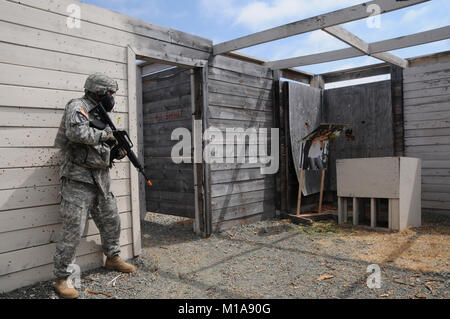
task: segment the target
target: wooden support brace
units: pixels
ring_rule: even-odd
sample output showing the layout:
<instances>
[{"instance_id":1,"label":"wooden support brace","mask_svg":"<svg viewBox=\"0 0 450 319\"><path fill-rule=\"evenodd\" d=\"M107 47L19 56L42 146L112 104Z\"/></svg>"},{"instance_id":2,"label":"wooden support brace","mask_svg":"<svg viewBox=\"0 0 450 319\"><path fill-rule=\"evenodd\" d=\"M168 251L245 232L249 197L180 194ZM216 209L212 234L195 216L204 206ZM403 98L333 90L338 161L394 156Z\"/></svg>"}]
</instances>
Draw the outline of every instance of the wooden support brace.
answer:
<instances>
[{"instance_id":1,"label":"wooden support brace","mask_svg":"<svg viewBox=\"0 0 450 319\"><path fill-rule=\"evenodd\" d=\"M297 210L297 216L299 216L301 212L300 210L301 206L302 189L303 185L303 180L304 170L302 169L300 169L299 187L298 193Z\"/></svg>"},{"instance_id":2,"label":"wooden support brace","mask_svg":"<svg viewBox=\"0 0 450 319\"><path fill-rule=\"evenodd\" d=\"M375 198L371 198L371 203L370 208L371 206L371 228L375 228L376 226L376 200Z\"/></svg>"},{"instance_id":3,"label":"wooden support brace","mask_svg":"<svg viewBox=\"0 0 450 319\"><path fill-rule=\"evenodd\" d=\"M318 213L320 214L322 212L322 208L323 194L324 185L325 169L322 169L321 179L320 194L319 202Z\"/></svg>"}]
</instances>

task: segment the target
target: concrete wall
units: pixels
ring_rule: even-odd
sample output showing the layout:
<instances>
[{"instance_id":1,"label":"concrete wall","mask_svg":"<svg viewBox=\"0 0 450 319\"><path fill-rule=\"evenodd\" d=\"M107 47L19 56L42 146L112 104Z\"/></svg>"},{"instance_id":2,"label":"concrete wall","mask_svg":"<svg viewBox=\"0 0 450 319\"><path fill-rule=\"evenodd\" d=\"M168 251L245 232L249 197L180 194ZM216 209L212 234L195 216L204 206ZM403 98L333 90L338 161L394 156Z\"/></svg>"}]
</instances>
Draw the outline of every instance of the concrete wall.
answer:
<instances>
[{"instance_id":1,"label":"concrete wall","mask_svg":"<svg viewBox=\"0 0 450 319\"><path fill-rule=\"evenodd\" d=\"M422 158L422 205L423 211L450 214L450 83L450 53L445 54L441 54L432 59L415 59L409 68L404 70L403 78L405 145L405 156Z\"/></svg>"},{"instance_id":2,"label":"concrete wall","mask_svg":"<svg viewBox=\"0 0 450 319\"><path fill-rule=\"evenodd\" d=\"M0 1L0 106L0 241L0 291L6 291L52 278L54 243L60 227L59 208L59 184L58 167L61 162L60 154L53 144L65 105L70 99L82 96L84 82L89 73L104 72L118 81L120 89L117 94L114 118L118 126L136 132L136 112L136 71L134 49L144 55L166 54L189 59L207 59L211 50L211 42L197 37L115 13L111 11L76 1L26 0L24 1ZM129 161L122 161L111 171L113 193L117 196L122 225L122 254L126 259L140 253L140 240L137 184L131 183L134 167L130 168ZM77 262L84 270L101 265L102 259L99 232L90 219L77 253ZM70 28L67 23L68 5L79 5L81 17L80 28Z\"/></svg>"}]
</instances>

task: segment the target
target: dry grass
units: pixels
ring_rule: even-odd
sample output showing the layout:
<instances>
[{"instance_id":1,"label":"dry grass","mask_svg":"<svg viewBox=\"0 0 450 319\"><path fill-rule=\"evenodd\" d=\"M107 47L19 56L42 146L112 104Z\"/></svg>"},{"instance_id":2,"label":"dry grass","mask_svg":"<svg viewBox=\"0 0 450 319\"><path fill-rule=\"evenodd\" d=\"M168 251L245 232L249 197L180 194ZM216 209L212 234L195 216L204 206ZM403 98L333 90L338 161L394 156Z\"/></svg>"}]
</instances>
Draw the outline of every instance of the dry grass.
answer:
<instances>
[{"instance_id":1,"label":"dry grass","mask_svg":"<svg viewBox=\"0 0 450 319\"><path fill-rule=\"evenodd\" d=\"M433 224L429 223L422 227L398 232L382 232L344 226L344 227L335 226L336 232L332 238L321 239L319 242L324 248L337 245L332 240L338 238L344 241L340 246L350 257L373 263L389 263L396 266L416 271L431 272L450 272L450 223ZM363 244L361 249L354 249L358 243ZM320 224L327 224L330 228L329 223L317 223Z\"/></svg>"}]
</instances>

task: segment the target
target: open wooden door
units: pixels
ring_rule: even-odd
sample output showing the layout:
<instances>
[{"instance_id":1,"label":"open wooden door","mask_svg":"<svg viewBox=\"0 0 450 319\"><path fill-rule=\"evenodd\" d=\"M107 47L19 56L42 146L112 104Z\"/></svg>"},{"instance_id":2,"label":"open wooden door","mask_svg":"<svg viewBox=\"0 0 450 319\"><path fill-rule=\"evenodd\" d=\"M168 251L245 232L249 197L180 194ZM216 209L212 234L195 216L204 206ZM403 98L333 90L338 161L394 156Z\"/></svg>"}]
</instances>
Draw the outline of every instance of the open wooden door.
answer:
<instances>
[{"instance_id":1,"label":"open wooden door","mask_svg":"<svg viewBox=\"0 0 450 319\"><path fill-rule=\"evenodd\" d=\"M192 162L176 164L171 157L172 148L179 140L172 140L172 132L179 127L192 131L191 96L190 69L166 66L164 70L143 75L142 80L144 127L144 153L146 173L152 181L153 186L146 189L146 203L147 211L191 218L195 218L194 175Z\"/></svg>"}]
</instances>

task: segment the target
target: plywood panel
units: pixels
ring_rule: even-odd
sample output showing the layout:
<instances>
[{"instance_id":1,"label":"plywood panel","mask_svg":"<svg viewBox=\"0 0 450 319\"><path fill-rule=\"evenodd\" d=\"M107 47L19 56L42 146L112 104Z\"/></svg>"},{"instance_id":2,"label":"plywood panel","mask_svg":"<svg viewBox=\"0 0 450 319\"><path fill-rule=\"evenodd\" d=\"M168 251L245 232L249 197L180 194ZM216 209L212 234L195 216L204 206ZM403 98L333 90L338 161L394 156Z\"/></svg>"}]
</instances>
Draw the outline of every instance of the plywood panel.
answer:
<instances>
[{"instance_id":1,"label":"plywood panel","mask_svg":"<svg viewBox=\"0 0 450 319\"><path fill-rule=\"evenodd\" d=\"M337 173L337 184L338 196L343 197L387 198L399 198L399 192L400 166L399 158L393 157L387 157L383 158L342 159L338 159L336 163Z\"/></svg>"},{"instance_id":2,"label":"plywood panel","mask_svg":"<svg viewBox=\"0 0 450 319\"><path fill-rule=\"evenodd\" d=\"M301 140L316 128L317 128L321 121L321 90L317 88L313 88L295 83L289 83L288 89L289 95L288 101L289 105L289 129L290 141L292 158L297 176L297 181L299 178L300 154L303 144Z\"/></svg>"}]
</instances>

